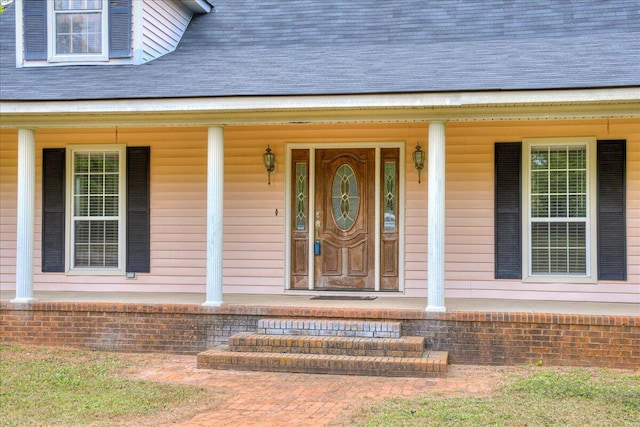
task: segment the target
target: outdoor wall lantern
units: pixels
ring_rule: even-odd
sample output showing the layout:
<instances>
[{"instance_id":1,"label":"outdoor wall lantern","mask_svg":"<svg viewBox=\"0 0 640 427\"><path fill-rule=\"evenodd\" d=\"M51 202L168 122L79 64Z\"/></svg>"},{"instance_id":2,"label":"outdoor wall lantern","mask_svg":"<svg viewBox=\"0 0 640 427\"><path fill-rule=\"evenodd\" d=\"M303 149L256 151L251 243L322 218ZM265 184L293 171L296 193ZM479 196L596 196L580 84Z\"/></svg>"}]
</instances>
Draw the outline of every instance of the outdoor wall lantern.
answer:
<instances>
[{"instance_id":1,"label":"outdoor wall lantern","mask_svg":"<svg viewBox=\"0 0 640 427\"><path fill-rule=\"evenodd\" d=\"M424 153L421 148L421 147L418 142L416 145L415 151L414 151L412 156L413 158L414 166L418 173L418 182L421 183L421 171L424 167L424 161L425 157Z\"/></svg>"},{"instance_id":2,"label":"outdoor wall lantern","mask_svg":"<svg viewBox=\"0 0 640 427\"><path fill-rule=\"evenodd\" d=\"M271 151L271 150L268 144L266 151L263 155L263 159L265 167L265 170L268 175L268 185L270 185L270 176L275 170L276 164L275 160L275 156Z\"/></svg>"}]
</instances>

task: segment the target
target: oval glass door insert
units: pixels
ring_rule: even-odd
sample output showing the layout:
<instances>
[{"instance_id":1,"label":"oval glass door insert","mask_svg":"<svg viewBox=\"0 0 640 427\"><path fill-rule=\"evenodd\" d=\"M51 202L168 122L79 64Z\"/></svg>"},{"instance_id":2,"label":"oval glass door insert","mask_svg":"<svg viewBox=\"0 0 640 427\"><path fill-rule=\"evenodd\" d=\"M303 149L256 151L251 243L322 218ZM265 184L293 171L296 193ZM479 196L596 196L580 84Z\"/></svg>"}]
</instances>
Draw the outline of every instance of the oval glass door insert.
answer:
<instances>
[{"instance_id":1,"label":"oval glass door insert","mask_svg":"<svg viewBox=\"0 0 640 427\"><path fill-rule=\"evenodd\" d=\"M343 231L349 230L354 224L356 220L359 204L358 184L353 170L348 164L342 164L337 170L334 177L332 187L332 209L334 220L339 229Z\"/></svg>"}]
</instances>

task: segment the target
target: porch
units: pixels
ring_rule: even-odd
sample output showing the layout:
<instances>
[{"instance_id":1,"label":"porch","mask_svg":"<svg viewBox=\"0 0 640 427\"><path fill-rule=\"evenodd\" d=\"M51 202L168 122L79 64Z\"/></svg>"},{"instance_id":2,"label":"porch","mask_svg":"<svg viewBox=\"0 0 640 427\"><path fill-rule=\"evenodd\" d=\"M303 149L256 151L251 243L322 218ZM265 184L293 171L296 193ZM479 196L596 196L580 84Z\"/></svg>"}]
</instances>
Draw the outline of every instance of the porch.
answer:
<instances>
[{"instance_id":1,"label":"porch","mask_svg":"<svg viewBox=\"0 0 640 427\"><path fill-rule=\"evenodd\" d=\"M621 303L501 299L446 298L447 312L538 313L613 316L640 316L640 300L636 303ZM341 299L338 295L335 299L313 299L320 293L299 293L287 294L248 294L226 293L222 296L226 307L239 306L302 307L340 309L376 309L422 311L427 305L427 298L406 298L378 295L373 299L351 299L353 293L345 294L346 298ZM53 302L151 304L201 305L205 300L205 293L184 293L180 292L166 293L126 292L87 292L35 291L35 297L38 302ZM0 301L8 302L15 297L15 291L0 290Z\"/></svg>"},{"instance_id":2,"label":"porch","mask_svg":"<svg viewBox=\"0 0 640 427\"><path fill-rule=\"evenodd\" d=\"M256 331L261 320L282 318L316 322L322 319L376 321L392 321L400 323L403 334L424 338L425 349L431 352L448 352L448 362L453 364L510 365L541 363L548 365L593 366L633 369L640 365L640 305L633 303L607 303L448 298L446 312L425 312L426 299L380 296L373 300L318 300L307 294L285 295L225 294L223 306L203 306L204 295L199 293L145 293L35 292L36 301L29 303L10 303L15 293L5 291L0 294L0 342L87 348L104 351L146 352L196 354L229 343L231 337L243 333Z\"/></svg>"}]
</instances>

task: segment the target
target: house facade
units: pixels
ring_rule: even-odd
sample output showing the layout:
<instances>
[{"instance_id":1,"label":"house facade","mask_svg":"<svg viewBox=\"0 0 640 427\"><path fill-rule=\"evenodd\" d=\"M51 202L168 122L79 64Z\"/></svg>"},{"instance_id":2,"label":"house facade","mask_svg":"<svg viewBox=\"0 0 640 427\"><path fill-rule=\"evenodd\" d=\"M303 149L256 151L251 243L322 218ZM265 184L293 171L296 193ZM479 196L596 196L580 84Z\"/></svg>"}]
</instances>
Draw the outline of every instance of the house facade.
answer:
<instances>
[{"instance_id":1,"label":"house facade","mask_svg":"<svg viewBox=\"0 0 640 427\"><path fill-rule=\"evenodd\" d=\"M640 91L639 10L637 2L530 5L526 2L449 2L428 6L397 1L371 11L368 2L290 2L133 1L44 2L14 0L2 16L2 80L0 112L1 289L15 291L15 302L31 302L40 291L99 292L202 292L204 305L223 305L225 293L380 295L402 298L428 297L427 311L446 311L446 298L475 298L640 303Z\"/></svg>"}]
</instances>

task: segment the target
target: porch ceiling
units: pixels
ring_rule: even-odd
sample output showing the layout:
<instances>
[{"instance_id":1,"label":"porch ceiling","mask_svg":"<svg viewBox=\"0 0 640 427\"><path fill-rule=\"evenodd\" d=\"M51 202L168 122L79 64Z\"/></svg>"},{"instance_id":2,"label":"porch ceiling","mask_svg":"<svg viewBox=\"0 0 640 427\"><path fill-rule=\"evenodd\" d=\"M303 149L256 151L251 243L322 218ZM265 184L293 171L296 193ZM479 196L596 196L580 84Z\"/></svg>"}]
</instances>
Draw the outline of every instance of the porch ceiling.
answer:
<instances>
[{"instance_id":1,"label":"porch ceiling","mask_svg":"<svg viewBox=\"0 0 640 427\"><path fill-rule=\"evenodd\" d=\"M627 88L583 90L443 93L274 97L249 97L133 100L0 102L0 128L28 127L101 127L124 126L168 126L257 125L278 124L386 122L471 121L598 119L640 117L640 87Z\"/></svg>"}]
</instances>

